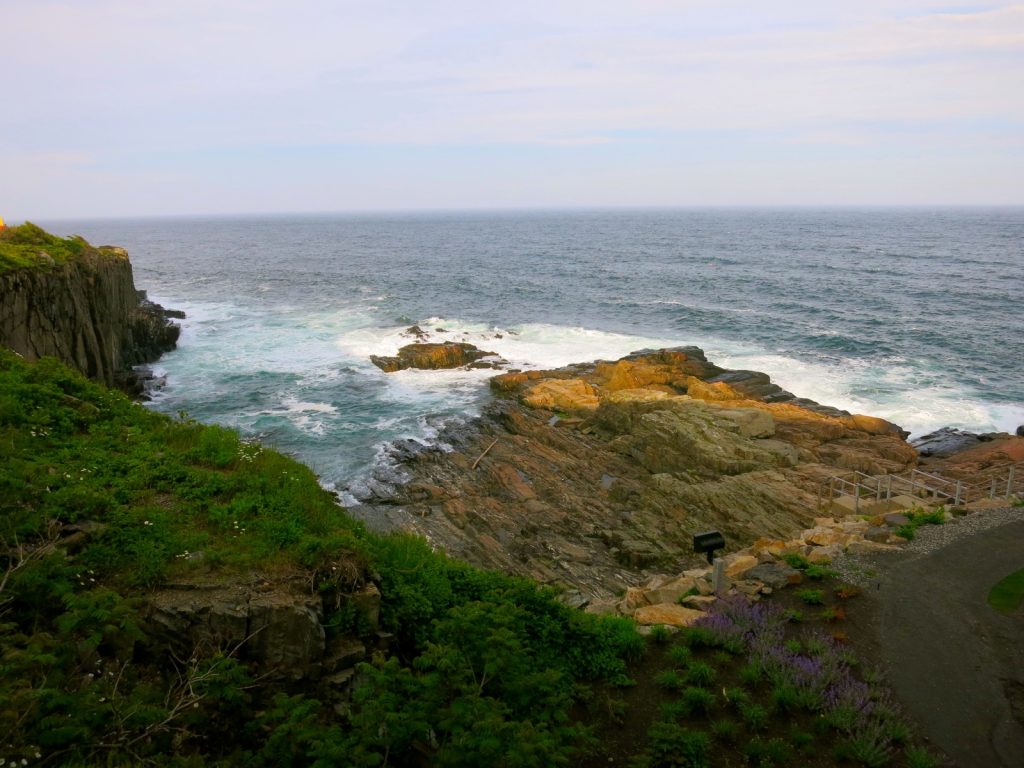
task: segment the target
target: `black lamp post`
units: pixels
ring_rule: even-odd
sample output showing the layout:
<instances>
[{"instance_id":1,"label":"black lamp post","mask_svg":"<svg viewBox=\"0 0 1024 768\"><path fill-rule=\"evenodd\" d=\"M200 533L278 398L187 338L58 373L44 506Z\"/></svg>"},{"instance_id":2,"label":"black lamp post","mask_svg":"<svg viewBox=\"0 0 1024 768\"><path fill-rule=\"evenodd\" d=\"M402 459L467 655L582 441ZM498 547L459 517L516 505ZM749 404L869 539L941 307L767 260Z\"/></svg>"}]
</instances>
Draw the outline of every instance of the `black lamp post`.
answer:
<instances>
[{"instance_id":1,"label":"black lamp post","mask_svg":"<svg viewBox=\"0 0 1024 768\"><path fill-rule=\"evenodd\" d=\"M699 554L705 553L709 564L714 564L714 551L724 548L725 542L723 535L718 530L714 530L695 534L693 538L694 551Z\"/></svg>"}]
</instances>

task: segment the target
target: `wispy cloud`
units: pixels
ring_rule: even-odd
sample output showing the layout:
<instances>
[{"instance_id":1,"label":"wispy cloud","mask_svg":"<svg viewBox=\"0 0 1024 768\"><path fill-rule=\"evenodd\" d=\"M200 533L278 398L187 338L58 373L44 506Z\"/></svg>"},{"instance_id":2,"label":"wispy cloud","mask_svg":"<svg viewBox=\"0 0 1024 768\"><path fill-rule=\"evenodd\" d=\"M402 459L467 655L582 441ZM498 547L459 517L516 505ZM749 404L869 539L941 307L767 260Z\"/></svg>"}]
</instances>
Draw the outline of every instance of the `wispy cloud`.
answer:
<instances>
[{"instance_id":1,"label":"wispy cloud","mask_svg":"<svg viewBox=\"0 0 1024 768\"><path fill-rule=\"evenodd\" d=\"M955 10L936 10L934 2L865 0L855 4L781 2L768 5L728 0L613 2L523 2L498 8L461 0L412 3L250 0L151 2L121 0L0 2L6 34L0 57L8 109L0 110L0 145L19 158L0 175L0 206L33 169L62 167L44 159L68 152L92 158L104 173L124 173L128 160L172 154L181 158L181 173L201 186L212 152L245 151L254 159L276 147L366 148L421 148L421 154L403 152L411 174L427 172L427 152L445 149L591 149L607 166L592 169L614 189L641 182L622 170L652 147L664 157L689 158L697 154L728 165L727 147L710 136L727 134L760 151L753 161L772 168L781 145L896 150L924 137L941 165L944 153L977 154L979 163L991 162L984 124L1024 126L1024 4L961 3ZM481 178L465 183L466 199L477 199L501 162L474 153ZM662 180L646 186L664 190L666 204L685 196ZM1011 152L1003 172L1024 174L1020 158ZM1014 150L1014 142L1003 134L999 145Z\"/></svg>"}]
</instances>

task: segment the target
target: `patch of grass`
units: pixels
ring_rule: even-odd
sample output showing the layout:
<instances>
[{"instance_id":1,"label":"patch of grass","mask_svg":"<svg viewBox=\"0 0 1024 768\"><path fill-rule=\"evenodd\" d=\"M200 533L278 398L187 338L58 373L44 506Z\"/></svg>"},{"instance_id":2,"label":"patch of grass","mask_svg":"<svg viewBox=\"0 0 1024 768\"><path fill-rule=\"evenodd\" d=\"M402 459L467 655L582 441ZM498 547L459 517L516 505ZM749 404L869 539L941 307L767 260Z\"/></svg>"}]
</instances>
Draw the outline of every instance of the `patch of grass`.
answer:
<instances>
[{"instance_id":1,"label":"patch of grass","mask_svg":"<svg viewBox=\"0 0 1024 768\"><path fill-rule=\"evenodd\" d=\"M798 598L807 605L824 605L824 593L822 590L814 589L805 589L796 593Z\"/></svg>"},{"instance_id":2,"label":"patch of grass","mask_svg":"<svg viewBox=\"0 0 1024 768\"><path fill-rule=\"evenodd\" d=\"M694 714L707 715L717 705L717 697L712 693L704 688L690 686L683 690L681 700L686 707L689 714Z\"/></svg>"},{"instance_id":3,"label":"patch of grass","mask_svg":"<svg viewBox=\"0 0 1024 768\"><path fill-rule=\"evenodd\" d=\"M689 665L685 675L686 682L694 686L705 687L709 685L715 680L716 672L712 666L703 662L694 662Z\"/></svg>"},{"instance_id":4,"label":"patch of grass","mask_svg":"<svg viewBox=\"0 0 1024 768\"><path fill-rule=\"evenodd\" d=\"M991 607L1004 614L1011 614L1017 611L1024 602L1024 568L1008 575L998 582L990 591L988 597L988 602Z\"/></svg>"},{"instance_id":5,"label":"patch of grass","mask_svg":"<svg viewBox=\"0 0 1024 768\"><path fill-rule=\"evenodd\" d=\"M705 732L698 730L690 730L673 723L657 722L648 730L648 745L647 752L654 766L675 766L679 768L711 768L711 740Z\"/></svg>"},{"instance_id":6,"label":"patch of grass","mask_svg":"<svg viewBox=\"0 0 1024 768\"><path fill-rule=\"evenodd\" d=\"M925 749L916 747L909 747L905 750L906 762L907 768L938 768L940 764L939 760L935 758Z\"/></svg>"},{"instance_id":7,"label":"patch of grass","mask_svg":"<svg viewBox=\"0 0 1024 768\"><path fill-rule=\"evenodd\" d=\"M718 741L725 744L734 744L738 739L740 730L738 724L731 720L727 719L720 719L711 723L710 729L713 737Z\"/></svg>"},{"instance_id":8,"label":"patch of grass","mask_svg":"<svg viewBox=\"0 0 1024 768\"><path fill-rule=\"evenodd\" d=\"M759 731L765 729L769 721L769 711L763 706L756 703L745 703L738 706L738 710L741 717L747 726L752 731Z\"/></svg>"},{"instance_id":9,"label":"patch of grass","mask_svg":"<svg viewBox=\"0 0 1024 768\"><path fill-rule=\"evenodd\" d=\"M667 656L670 661L677 666L684 667L688 665L692 658L692 653L689 647L685 645L677 644L670 647L667 652Z\"/></svg>"},{"instance_id":10,"label":"patch of grass","mask_svg":"<svg viewBox=\"0 0 1024 768\"><path fill-rule=\"evenodd\" d=\"M94 248L80 237L61 238L50 234L34 224L27 222L19 226L11 227L0 230L0 273L13 269L26 268L49 269L87 255L123 258L114 252L103 248Z\"/></svg>"},{"instance_id":11,"label":"patch of grass","mask_svg":"<svg viewBox=\"0 0 1024 768\"><path fill-rule=\"evenodd\" d=\"M657 685L671 691L681 691L685 686L685 682L683 677L677 670L664 670L656 675L654 679Z\"/></svg>"},{"instance_id":12,"label":"patch of grass","mask_svg":"<svg viewBox=\"0 0 1024 768\"><path fill-rule=\"evenodd\" d=\"M909 522L897 528L895 534L911 541L914 538L916 530L925 524L936 525L944 524L945 520L945 508L941 506L930 512L909 512L905 515L909 518Z\"/></svg>"},{"instance_id":13,"label":"patch of grass","mask_svg":"<svg viewBox=\"0 0 1024 768\"><path fill-rule=\"evenodd\" d=\"M810 561L802 555L795 553L782 555L782 560L795 569L804 571L808 569L811 565Z\"/></svg>"},{"instance_id":14,"label":"patch of grass","mask_svg":"<svg viewBox=\"0 0 1024 768\"><path fill-rule=\"evenodd\" d=\"M820 580L837 576L838 574L835 570L819 565L810 565L804 572L809 579L816 580Z\"/></svg>"},{"instance_id":15,"label":"patch of grass","mask_svg":"<svg viewBox=\"0 0 1024 768\"><path fill-rule=\"evenodd\" d=\"M666 626L662 624L652 626L649 637L654 642L660 645L666 644L671 638L672 634Z\"/></svg>"}]
</instances>

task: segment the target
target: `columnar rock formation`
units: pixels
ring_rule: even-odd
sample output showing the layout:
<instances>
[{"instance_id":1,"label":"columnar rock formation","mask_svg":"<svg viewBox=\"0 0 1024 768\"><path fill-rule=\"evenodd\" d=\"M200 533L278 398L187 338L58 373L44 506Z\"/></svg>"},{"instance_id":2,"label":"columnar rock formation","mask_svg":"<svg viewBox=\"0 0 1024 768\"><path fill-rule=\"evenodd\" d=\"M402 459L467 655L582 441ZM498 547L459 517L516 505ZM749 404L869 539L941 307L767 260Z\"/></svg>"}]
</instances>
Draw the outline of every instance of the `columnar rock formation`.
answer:
<instances>
[{"instance_id":1,"label":"columnar rock formation","mask_svg":"<svg viewBox=\"0 0 1024 768\"><path fill-rule=\"evenodd\" d=\"M125 250L108 246L100 248L87 248L72 260L58 264L48 264L12 269L0 273L0 346L7 346L30 360L52 356L105 384L132 388L131 366L154 360L162 353L174 348L180 329L166 318L170 314L147 300L134 286L132 268Z\"/></svg>"}]
</instances>

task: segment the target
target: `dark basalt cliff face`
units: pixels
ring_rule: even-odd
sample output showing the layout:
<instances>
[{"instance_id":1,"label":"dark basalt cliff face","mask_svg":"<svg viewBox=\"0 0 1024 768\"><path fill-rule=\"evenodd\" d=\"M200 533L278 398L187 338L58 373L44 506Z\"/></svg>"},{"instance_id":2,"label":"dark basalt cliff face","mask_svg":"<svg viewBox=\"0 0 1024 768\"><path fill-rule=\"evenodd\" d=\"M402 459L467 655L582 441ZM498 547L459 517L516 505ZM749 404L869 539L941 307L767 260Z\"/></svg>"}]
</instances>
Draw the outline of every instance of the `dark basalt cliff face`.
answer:
<instances>
[{"instance_id":1,"label":"dark basalt cliff face","mask_svg":"<svg viewBox=\"0 0 1024 768\"><path fill-rule=\"evenodd\" d=\"M155 360L175 346L180 329L167 318L172 314L145 299L144 293L136 290L127 252L119 247L90 248L68 263L19 268L0 273L0 345L10 348L29 360L51 355L105 385L138 391L139 385L130 367Z\"/></svg>"}]
</instances>

